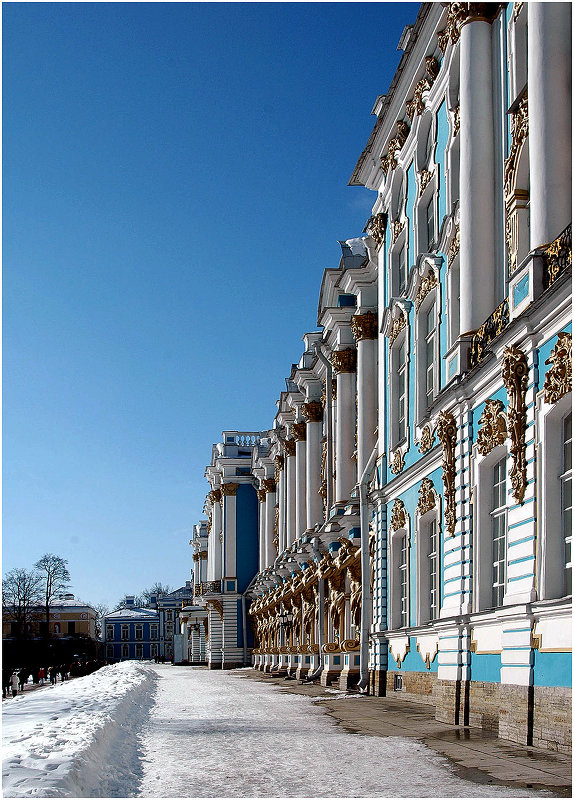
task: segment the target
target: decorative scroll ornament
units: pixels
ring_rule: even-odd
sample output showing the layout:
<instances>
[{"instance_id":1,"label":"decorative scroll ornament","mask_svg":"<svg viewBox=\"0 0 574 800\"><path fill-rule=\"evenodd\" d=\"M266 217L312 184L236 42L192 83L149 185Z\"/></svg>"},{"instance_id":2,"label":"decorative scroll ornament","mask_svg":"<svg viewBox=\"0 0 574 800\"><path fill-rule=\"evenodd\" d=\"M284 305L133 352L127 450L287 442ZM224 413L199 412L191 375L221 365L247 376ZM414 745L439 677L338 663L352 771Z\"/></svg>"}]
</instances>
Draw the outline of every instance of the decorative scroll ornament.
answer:
<instances>
[{"instance_id":1,"label":"decorative scroll ornament","mask_svg":"<svg viewBox=\"0 0 574 800\"><path fill-rule=\"evenodd\" d=\"M266 502L266 494L267 494L265 490L261 488L262 489L257 489L257 496L260 503L262 503Z\"/></svg>"},{"instance_id":2,"label":"decorative scroll ornament","mask_svg":"<svg viewBox=\"0 0 574 800\"><path fill-rule=\"evenodd\" d=\"M296 452L296 439L285 439L283 442L283 447L285 452L288 457L295 456Z\"/></svg>"},{"instance_id":3,"label":"decorative scroll ornament","mask_svg":"<svg viewBox=\"0 0 574 800\"><path fill-rule=\"evenodd\" d=\"M387 214L383 213L379 213L370 217L365 226L363 232L368 233L375 241L378 247L380 248L384 242L387 222Z\"/></svg>"},{"instance_id":4,"label":"decorative scroll ornament","mask_svg":"<svg viewBox=\"0 0 574 800\"><path fill-rule=\"evenodd\" d=\"M390 525L392 532L401 529L406 528L406 513L403 501L396 499L393 506Z\"/></svg>"},{"instance_id":5,"label":"decorative scroll ornament","mask_svg":"<svg viewBox=\"0 0 574 800\"><path fill-rule=\"evenodd\" d=\"M380 161L382 169L386 173L390 170L395 169L397 165L397 158L400 151L405 143L409 133L410 129L409 125L404 121L397 121L397 134L389 143L387 153L381 157Z\"/></svg>"},{"instance_id":6,"label":"decorative scroll ornament","mask_svg":"<svg viewBox=\"0 0 574 800\"><path fill-rule=\"evenodd\" d=\"M262 481L262 486L264 490L268 493L272 493L276 492L276 482L274 478L267 478Z\"/></svg>"},{"instance_id":7,"label":"decorative scroll ornament","mask_svg":"<svg viewBox=\"0 0 574 800\"><path fill-rule=\"evenodd\" d=\"M427 274L421 281L415 298L415 306L417 313L426 296L439 284L434 270L430 269Z\"/></svg>"},{"instance_id":8,"label":"decorative scroll ornament","mask_svg":"<svg viewBox=\"0 0 574 800\"><path fill-rule=\"evenodd\" d=\"M397 337L406 326L406 318L403 312L399 316L392 321L391 330L389 336L389 344L392 346Z\"/></svg>"},{"instance_id":9,"label":"decorative scroll ornament","mask_svg":"<svg viewBox=\"0 0 574 800\"><path fill-rule=\"evenodd\" d=\"M492 22L499 8L499 3L450 2L448 9L447 25L443 30L438 32L437 36L439 48L444 55L449 41L454 45L457 43L460 37L460 30L465 23L475 20L480 20Z\"/></svg>"},{"instance_id":10,"label":"decorative scroll ornament","mask_svg":"<svg viewBox=\"0 0 574 800\"><path fill-rule=\"evenodd\" d=\"M414 94L412 99L406 103L406 112L412 122L416 116L422 114L425 108L425 104L422 98L424 93L429 91L433 84L439 72L439 62L432 56L426 58L426 73L418 82L415 88Z\"/></svg>"},{"instance_id":11,"label":"decorative scroll ornament","mask_svg":"<svg viewBox=\"0 0 574 800\"><path fill-rule=\"evenodd\" d=\"M239 487L239 484L229 482L231 483L224 483L221 487L221 491L223 496L235 496Z\"/></svg>"},{"instance_id":12,"label":"decorative scroll ornament","mask_svg":"<svg viewBox=\"0 0 574 800\"><path fill-rule=\"evenodd\" d=\"M455 451L457 431L455 420L451 412L442 411L438 417L437 428L437 434L443 448L443 458L442 463L445 506L445 516L447 532L454 536L456 522L455 505Z\"/></svg>"},{"instance_id":13,"label":"decorative scroll ornament","mask_svg":"<svg viewBox=\"0 0 574 800\"><path fill-rule=\"evenodd\" d=\"M391 223L392 237L392 243L395 243L405 226L405 221L396 220Z\"/></svg>"},{"instance_id":14,"label":"decorative scroll ornament","mask_svg":"<svg viewBox=\"0 0 574 800\"><path fill-rule=\"evenodd\" d=\"M424 478L419 489L419 498L417 508L418 513L422 516L436 507L436 494L433 483L429 478Z\"/></svg>"},{"instance_id":15,"label":"decorative scroll ornament","mask_svg":"<svg viewBox=\"0 0 574 800\"><path fill-rule=\"evenodd\" d=\"M477 443L479 454L486 455L496 447L504 443L508 435L503 403L499 400L490 399L485 403L485 408L479 421L480 428L477 437Z\"/></svg>"},{"instance_id":16,"label":"decorative scroll ornament","mask_svg":"<svg viewBox=\"0 0 574 800\"><path fill-rule=\"evenodd\" d=\"M419 172L419 193L421 196L432 179L434 175L434 170L430 171L425 169Z\"/></svg>"},{"instance_id":17,"label":"decorative scroll ornament","mask_svg":"<svg viewBox=\"0 0 574 800\"><path fill-rule=\"evenodd\" d=\"M566 394L572 391L572 336L570 333L562 332L558 334L558 340L548 359L545 362L546 365L552 365L546 374L544 385L544 398L546 403L554 404Z\"/></svg>"},{"instance_id":18,"label":"decorative scroll ornament","mask_svg":"<svg viewBox=\"0 0 574 800\"><path fill-rule=\"evenodd\" d=\"M513 9L511 19L512 22L515 22L519 15L524 5L524 2L514 2L513 5Z\"/></svg>"},{"instance_id":19,"label":"decorative scroll ornament","mask_svg":"<svg viewBox=\"0 0 574 800\"><path fill-rule=\"evenodd\" d=\"M514 496L518 503L523 503L526 486L526 446L525 442L526 430L526 409L525 398L528 381L528 364L526 355L517 347L512 346L505 349L502 364L502 380L507 390L508 398L507 421L511 443L510 451L514 461L510 474L511 482Z\"/></svg>"},{"instance_id":20,"label":"decorative scroll ornament","mask_svg":"<svg viewBox=\"0 0 574 800\"><path fill-rule=\"evenodd\" d=\"M424 426L422 431L418 447L420 453L425 454L433 447L434 441L434 433L431 429L431 426L428 424Z\"/></svg>"},{"instance_id":21,"label":"decorative scroll ornament","mask_svg":"<svg viewBox=\"0 0 574 800\"><path fill-rule=\"evenodd\" d=\"M390 470L395 475L399 474L403 471L405 464L405 460L401 448L397 448L392 456Z\"/></svg>"},{"instance_id":22,"label":"decorative scroll ornament","mask_svg":"<svg viewBox=\"0 0 574 800\"><path fill-rule=\"evenodd\" d=\"M222 604L219 600L211 598L205 598L206 605L212 606L216 610L220 617L221 621L223 621L223 608Z\"/></svg>"},{"instance_id":23,"label":"decorative scroll ornament","mask_svg":"<svg viewBox=\"0 0 574 800\"><path fill-rule=\"evenodd\" d=\"M355 315L351 320L351 329L356 342L364 340L373 340L377 338L378 332L378 319L377 314L371 311L368 311L361 315Z\"/></svg>"},{"instance_id":24,"label":"decorative scroll ornament","mask_svg":"<svg viewBox=\"0 0 574 800\"><path fill-rule=\"evenodd\" d=\"M323 417L323 408L322 403L318 400L314 400L303 404L301 407L301 412L307 423L317 422L321 422Z\"/></svg>"},{"instance_id":25,"label":"decorative scroll ornament","mask_svg":"<svg viewBox=\"0 0 574 800\"><path fill-rule=\"evenodd\" d=\"M223 543L224 537L223 532L220 532L219 535L219 540L222 545Z\"/></svg>"},{"instance_id":26,"label":"decorative scroll ornament","mask_svg":"<svg viewBox=\"0 0 574 800\"><path fill-rule=\"evenodd\" d=\"M331 363L333 368L336 373L352 373L356 371L356 350L352 348L347 348L347 349L335 351L331 354Z\"/></svg>"},{"instance_id":27,"label":"decorative scroll ornament","mask_svg":"<svg viewBox=\"0 0 574 800\"><path fill-rule=\"evenodd\" d=\"M303 423L294 423L292 426L293 438L295 442L300 441L306 441L306 423L302 422Z\"/></svg>"},{"instance_id":28,"label":"decorative scroll ornament","mask_svg":"<svg viewBox=\"0 0 574 800\"><path fill-rule=\"evenodd\" d=\"M455 233L452 239L448 249L447 256L447 265L449 269L460 250L460 229L459 225L455 225Z\"/></svg>"}]
</instances>

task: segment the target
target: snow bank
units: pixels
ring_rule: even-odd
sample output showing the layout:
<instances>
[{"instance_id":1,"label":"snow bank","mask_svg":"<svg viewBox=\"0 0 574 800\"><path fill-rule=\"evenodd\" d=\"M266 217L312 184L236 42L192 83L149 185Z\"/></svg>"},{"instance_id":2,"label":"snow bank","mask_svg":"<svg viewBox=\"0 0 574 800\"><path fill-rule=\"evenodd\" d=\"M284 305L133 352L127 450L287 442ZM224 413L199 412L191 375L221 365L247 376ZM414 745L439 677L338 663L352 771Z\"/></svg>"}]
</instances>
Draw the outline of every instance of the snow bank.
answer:
<instances>
[{"instance_id":1,"label":"snow bank","mask_svg":"<svg viewBox=\"0 0 574 800\"><path fill-rule=\"evenodd\" d=\"M139 782L140 765L136 730L148 717L157 681L157 673L144 664L130 661L105 667L90 675L21 695L3 703L3 793L5 797L115 796L114 787L127 781Z\"/></svg>"}]
</instances>

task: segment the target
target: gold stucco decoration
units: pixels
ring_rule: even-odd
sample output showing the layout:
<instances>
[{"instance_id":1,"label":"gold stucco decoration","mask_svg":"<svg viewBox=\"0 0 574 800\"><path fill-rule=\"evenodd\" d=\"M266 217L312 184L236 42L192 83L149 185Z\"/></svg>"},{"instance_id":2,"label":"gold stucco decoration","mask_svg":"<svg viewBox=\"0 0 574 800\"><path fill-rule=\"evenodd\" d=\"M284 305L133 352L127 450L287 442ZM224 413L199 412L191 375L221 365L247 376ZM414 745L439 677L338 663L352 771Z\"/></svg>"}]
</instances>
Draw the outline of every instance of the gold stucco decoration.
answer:
<instances>
[{"instance_id":1,"label":"gold stucco decoration","mask_svg":"<svg viewBox=\"0 0 574 800\"><path fill-rule=\"evenodd\" d=\"M293 438L295 442L300 441L306 441L306 423L302 422L303 423L294 423L292 426Z\"/></svg>"},{"instance_id":2,"label":"gold stucco decoration","mask_svg":"<svg viewBox=\"0 0 574 800\"><path fill-rule=\"evenodd\" d=\"M260 488L261 489L257 489L257 496L260 503L262 503L266 502L266 492L264 489Z\"/></svg>"},{"instance_id":3,"label":"gold stucco decoration","mask_svg":"<svg viewBox=\"0 0 574 800\"><path fill-rule=\"evenodd\" d=\"M413 98L406 103L406 112L412 122L416 116L423 113L425 106L423 99L424 93L429 91L433 84L439 72L439 62L432 56L426 58L425 62L426 66L426 73L418 82L415 88Z\"/></svg>"},{"instance_id":4,"label":"gold stucco decoration","mask_svg":"<svg viewBox=\"0 0 574 800\"><path fill-rule=\"evenodd\" d=\"M369 234L375 241L379 249L384 241L387 222L387 214L383 213L378 213L378 214L371 216L367 222L363 231Z\"/></svg>"},{"instance_id":5,"label":"gold stucco decoration","mask_svg":"<svg viewBox=\"0 0 574 800\"><path fill-rule=\"evenodd\" d=\"M401 448L397 448L394 453L391 459L391 463L390 470L393 474L398 475L403 471L405 464L404 454L402 452Z\"/></svg>"},{"instance_id":6,"label":"gold stucco decoration","mask_svg":"<svg viewBox=\"0 0 574 800\"><path fill-rule=\"evenodd\" d=\"M301 407L301 412L307 423L317 422L321 422L323 417L323 407L321 401L317 400L315 400L305 403Z\"/></svg>"},{"instance_id":7,"label":"gold stucco decoration","mask_svg":"<svg viewBox=\"0 0 574 800\"><path fill-rule=\"evenodd\" d=\"M352 373L356 371L356 350L352 348L345 349L332 352L330 360L335 373Z\"/></svg>"},{"instance_id":8,"label":"gold stucco decoration","mask_svg":"<svg viewBox=\"0 0 574 800\"><path fill-rule=\"evenodd\" d=\"M285 452L288 457L295 456L296 452L296 443L295 439L285 439L283 442L283 447Z\"/></svg>"},{"instance_id":9,"label":"gold stucco decoration","mask_svg":"<svg viewBox=\"0 0 574 800\"><path fill-rule=\"evenodd\" d=\"M372 311L368 311L363 314L354 316L351 320L351 329L356 342L364 340L373 340L377 338L378 332L378 319L377 314Z\"/></svg>"},{"instance_id":10,"label":"gold stucco decoration","mask_svg":"<svg viewBox=\"0 0 574 800\"><path fill-rule=\"evenodd\" d=\"M400 499L396 499L392 509L390 527L392 531L395 531L406 527L406 512L404 504Z\"/></svg>"},{"instance_id":11,"label":"gold stucco decoration","mask_svg":"<svg viewBox=\"0 0 574 800\"><path fill-rule=\"evenodd\" d=\"M208 493L208 497L209 501L213 504L216 503L221 502L221 498L222 494L220 489L213 489Z\"/></svg>"},{"instance_id":12,"label":"gold stucco decoration","mask_svg":"<svg viewBox=\"0 0 574 800\"><path fill-rule=\"evenodd\" d=\"M433 447L434 441L434 433L431 428L430 424L426 424L423 428L418 446L419 452L425 455Z\"/></svg>"},{"instance_id":13,"label":"gold stucco decoration","mask_svg":"<svg viewBox=\"0 0 574 800\"><path fill-rule=\"evenodd\" d=\"M456 521L455 504L455 452L457 432L456 423L452 413L442 411L439 416L437 424L437 434L443 448L443 458L442 462L445 508L444 512L447 532L454 536Z\"/></svg>"},{"instance_id":14,"label":"gold stucco decoration","mask_svg":"<svg viewBox=\"0 0 574 800\"><path fill-rule=\"evenodd\" d=\"M458 254L460 250L460 230L459 225L456 225L454 235L450 243L447 253L447 265L449 269Z\"/></svg>"},{"instance_id":15,"label":"gold stucco decoration","mask_svg":"<svg viewBox=\"0 0 574 800\"><path fill-rule=\"evenodd\" d=\"M391 139L388 146L387 153L380 158L381 167L385 173L396 168L397 164L397 158L400 151L405 143L410 130L409 124L404 121L397 121L397 135Z\"/></svg>"},{"instance_id":16,"label":"gold stucco decoration","mask_svg":"<svg viewBox=\"0 0 574 800\"><path fill-rule=\"evenodd\" d=\"M415 299L415 307L417 312L428 294L439 284L434 270L430 269L420 282Z\"/></svg>"},{"instance_id":17,"label":"gold stucco decoration","mask_svg":"<svg viewBox=\"0 0 574 800\"><path fill-rule=\"evenodd\" d=\"M528 381L528 364L526 355L518 347L512 346L505 349L502 362L502 378L507 391L508 398L507 423L511 444L510 451L513 458L513 465L510 472L511 481L514 497L518 503L523 503L526 486L526 407L525 398Z\"/></svg>"},{"instance_id":18,"label":"gold stucco decoration","mask_svg":"<svg viewBox=\"0 0 574 800\"><path fill-rule=\"evenodd\" d=\"M453 110L453 138L459 134L460 130L460 104Z\"/></svg>"},{"instance_id":19,"label":"gold stucco decoration","mask_svg":"<svg viewBox=\"0 0 574 800\"><path fill-rule=\"evenodd\" d=\"M235 496L239 487L239 484L230 482L231 483L225 483L221 485L221 491L223 496Z\"/></svg>"},{"instance_id":20,"label":"gold stucco decoration","mask_svg":"<svg viewBox=\"0 0 574 800\"><path fill-rule=\"evenodd\" d=\"M406 326L406 316L402 313L392 321L391 328L389 335L389 344L392 346L397 337Z\"/></svg>"},{"instance_id":21,"label":"gold stucco decoration","mask_svg":"<svg viewBox=\"0 0 574 800\"><path fill-rule=\"evenodd\" d=\"M262 486L264 490L268 493L272 493L276 492L276 482L274 478L267 478L262 481Z\"/></svg>"},{"instance_id":22,"label":"gold stucco decoration","mask_svg":"<svg viewBox=\"0 0 574 800\"><path fill-rule=\"evenodd\" d=\"M479 420L480 427L477 437L477 443L479 454L486 455L496 447L504 443L508 435L503 403L499 400L490 399L486 402L484 410Z\"/></svg>"},{"instance_id":23,"label":"gold stucco decoration","mask_svg":"<svg viewBox=\"0 0 574 800\"><path fill-rule=\"evenodd\" d=\"M437 34L438 44L439 48L444 55L449 41L454 45L460 40L460 30L465 23L475 20L480 20L492 22L498 11L499 7L498 3L451 2L448 6L447 26Z\"/></svg>"},{"instance_id":24,"label":"gold stucco decoration","mask_svg":"<svg viewBox=\"0 0 574 800\"><path fill-rule=\"evenodd\" d=\"M419 193L421 196L432 179L434 175L434 170L430 171L425 169L419 172Z\"/></svg>"},{"instance_id":25,"label":"gold stucco decoration","mask_svg":"<svg viewBox=\"0 0 574 800\"><path fill-rule=\"evenodd\" d=\"M545 362L546 365L552 365L546 374L544 384L544 398L546 403L554 404L566 394L572 391L572 334L565 332L559 333L557 342L549 357Z\"/></svg>"},{"instance_id":26,"label":"gold stucco decoration","mask_svg":"<svg viewBox=\"0 0 574 800\"><path fill-rule=\"evenodd\" d=\"M396 242L396 241L403 230L405 226L405 221L396 220L391 223L392 239L392 243Z\"/></svg>"},{"instance_id":27,"label":"gold stucco decoration","mask_svg":"<svg viewBox=\"0 0 574 800\"><path fill-rule=\"evenodd\" d=\"M433 483L429 478L424 478L419 489L419 498L417 508L418 513L422 516L436 507L436 494Z\"/></svg>"}]
</instances>

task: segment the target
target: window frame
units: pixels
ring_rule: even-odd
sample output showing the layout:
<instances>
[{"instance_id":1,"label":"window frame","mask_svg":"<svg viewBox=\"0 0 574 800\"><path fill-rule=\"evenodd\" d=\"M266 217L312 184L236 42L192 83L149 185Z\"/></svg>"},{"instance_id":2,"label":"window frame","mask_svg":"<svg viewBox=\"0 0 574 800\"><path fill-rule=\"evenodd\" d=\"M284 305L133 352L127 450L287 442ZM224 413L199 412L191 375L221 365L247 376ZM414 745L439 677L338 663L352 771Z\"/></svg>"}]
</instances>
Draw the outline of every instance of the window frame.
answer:
<instances>
[{"instance_id":1,"label":"window frame","mask_svg":"<svg viewBox=\"0 0 574 800\"><path fill-rule=\"evenodd\" d=\"M441 605L442 569L442 537L441 514L441 498L433 488L435 499L435 507L421 515L417 511L415 519L416 567L416 624L420 626L432 624L440 618ZM434 607L431 599L431 566L429 562L431 557L429 529L432 525L435 529L436 547L434 555L436 582L436 603Z\"/></svg>"},{"instance_id":2,"label":"window frame","mask_svg":"<svg viewBox=\"0 0 574 800\"><path fill-rule=\"evenodd\" d=\"M389 352L390 369L389 376L390 401L389 405L390 425L390 448L393 450L409 441L410 431L409 421L410 405L410 337L408 318L408 314L403 312L407 321L405 326L390 347ZM401 398L404 398L404 429L401 430L400 421L403 417L399 417L401 402ZM404 374L404 395L399 395L401 373ZM404 347L405 359L400 366L399 359L402 346Z\"/></svg>"},{"instance_id":3,"label":"window frame","mask_svg":"<svg viewBox=\"0 0 574 800\"><path fill-rule=\"evenodd\" d=\"M410 519L405 510L406 520L405 526L394 531L390 531L389 542L390 552L388 562L391 567L389 574L390 581L389 604L389 630L403 630L410 627L410 605L411 601L410 592L410 568L411 552ZM401 556L404 552L406 556L406 565L401 567ZM405 610L407 625L402 624L405 620ZM406 595L402 591L404 586L406 590Z\"/></svg>"}]
</instances>

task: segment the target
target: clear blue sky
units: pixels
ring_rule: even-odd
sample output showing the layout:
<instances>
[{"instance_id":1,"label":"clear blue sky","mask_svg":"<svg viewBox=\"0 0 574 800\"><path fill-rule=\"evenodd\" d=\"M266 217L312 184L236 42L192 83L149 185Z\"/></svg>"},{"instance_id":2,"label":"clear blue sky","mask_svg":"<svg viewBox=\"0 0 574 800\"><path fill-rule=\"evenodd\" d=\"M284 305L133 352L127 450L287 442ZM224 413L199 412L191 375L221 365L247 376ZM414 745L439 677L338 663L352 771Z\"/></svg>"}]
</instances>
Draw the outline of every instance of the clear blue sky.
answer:
<instances>
[{"instance_id":1,"label":"clear blue sky","mask_svg":"<svg viewBox=\"0 0 574 800\"><path fill-rule=\"evenodd\" d=\"M257 430L271 427L284 380L302 352L301 334L314 328L322 269L339 265L339 239L360 236L374 199L370 191L346 185L375 121L370 112L377 95L386 93L401 55L396 48L403 27L414 22L418 5L407 3L9 3L3 5L3 296L4 300L3 569L31 565L47 550L68 558L74 592L87 601L114 604L123 593L135 593L157 580L179 587L188 578L192 562L188 541L208 489L203 472L223 429Z\"/></svg>"}]
</instances>

